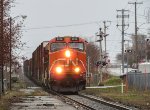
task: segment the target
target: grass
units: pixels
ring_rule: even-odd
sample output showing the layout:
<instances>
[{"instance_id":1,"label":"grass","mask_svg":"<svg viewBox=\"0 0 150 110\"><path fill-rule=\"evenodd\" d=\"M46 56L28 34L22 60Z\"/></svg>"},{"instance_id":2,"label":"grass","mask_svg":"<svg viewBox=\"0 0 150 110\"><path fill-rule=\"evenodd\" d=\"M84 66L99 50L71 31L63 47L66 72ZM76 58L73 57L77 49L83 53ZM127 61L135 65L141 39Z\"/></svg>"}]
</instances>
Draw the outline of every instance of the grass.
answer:
<instances>
[{"instance_id":1,"label":"grass","mask_svg":"<svg viewBox=\"0 0 150 110\"><path fill-rule=\"evenodd\" d=\"M49 94L45 92L40 89L40 88L35 90L35 91L28 93L25 92L25 90L21 91L19 90L22 89L26 89L27 87L27 83L20 81L17 82L12 84L12 91L7 91L7 93L0 98L0 110L10 110L11 104L11 103L18 102L19 102L22 97L33 96L45 96Z\"/></svg>"},{"instance_id":2,"label":"grass","mask_svg":"<svg viewBox=\"0 0 150 110\"><path fill-rule=\"evenodd\" d=\"M105 83L103 84L107 86L107 85L111 86L109 85L120 85L121 83L121 79L118 77L111 77L111 78L106 80L102 83Z\"/></svg>"},{"instance_id":3,"label":"grass","mask_svg":"<svg viewBox=\"0 0 150 110\"><path fill-rule=\"evenodd\" d=\"M93 95L104 98L104 99L115 102L119 102L124 104L137 107L143 110L143 109L145 110L145 109L149 110L150 108L150 91L146 91L142 92L134 90L129 90L128 92L122 93L121 92L121 87L117 87L113 88L109 88L101 89L102 88L95 89L87 89L81 92L88 94Z\"/></svg>"},{"instance_id":4,"label":"grass","mask_svg":"<svg viewBox=\"0 0 150 110\"><path fill-rule=\"evenodd\" d=\"M19 81L20 82L13 83L12 86L12 90L17 90L21 89L26 88L26 83L25 82Z\"/></svg>"},{"instance_id":5,"label":"grass","mask_svg":"<svg viewBox=\"0 0 150 110\"><path fill-rule=\"evenodd\" d=\"M37 89L37 90L33 92L30 94L28 95L31 96L46 96L50 95L46 92L41 90L42 89Z\"/></svg>"},{"instance_id":6,"label":"grass","mask_svg":"<svg viewBox=\"0 0 150 110\"><path fill-rule=\"evenodd\" d=\"M115 87L111 88L100 88L92 89L94 88L89 88L83 91L80 91L87 94L93 95L104 98L104 99L115 102L119 102L124 104L137 107L143 110L150 110L150 91L139 91L134 89L130 89L127 91L126 92L126 87L124 87L124 93L121 93L121 87ZM121 79L118 77L111 77L111 78L103 82L104 84L104 85L108 86L113 85L120 85L121 83Z\"/></svg>"},{"instance_id":7,"label":"grass","mask_svg":"<svg viewBox=\"0 0 150 110\"><path fill-rule=\"evenodd\" d=\"M0 110L9 110L9 108L11 105L11 103L15 102L19 102L21 96L22 97L25 95L24 92L16 91L8 91L6 94L1 97L0 102Z\"/></svg>"},{"instance_id":8,"label":"grass","mask_svg":"<svg viewBox=\"0 0 150 110\"><path fill-rule=\"evenodd\" d=\"M25 88L26 84L24 82L20 81L17 82L13 83L12 84L12 91L9 91L5 92L5 95L2 95L0 99L0 110L7 110L11 109L9 108L11 105L11 103L15 102L19 102L20 98L25 96L28 95L23 92L18 90L24 88Z\"/></svg>"}]
</instances>

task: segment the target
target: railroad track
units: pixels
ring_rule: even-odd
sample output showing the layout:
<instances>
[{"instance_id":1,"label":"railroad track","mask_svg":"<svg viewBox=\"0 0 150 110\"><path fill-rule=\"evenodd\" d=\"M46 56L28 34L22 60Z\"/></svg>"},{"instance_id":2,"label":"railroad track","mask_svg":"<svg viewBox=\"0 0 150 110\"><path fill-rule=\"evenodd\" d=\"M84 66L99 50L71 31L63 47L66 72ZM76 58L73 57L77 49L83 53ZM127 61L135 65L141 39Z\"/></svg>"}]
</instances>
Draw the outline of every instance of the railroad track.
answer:
<instances>
[{"instance_id":1,"label":"railroad track","mask_svg":"<svg viewBox=\"0 0 150 110\"><path fill-rule=\"evenodd\" d=\"M66 96L57 92L53 91L46 87L39 85L38 83L34 82L35 83L36 83L37 86L42 87L44 91L49 93L50 94L58 96L59 98L60 99L64 102L75 107L75 108L83 110L97 110L95 109L80 102ZM31 82L27 77L28 81L26 80L29 84L30 83L32 82L33 84L32 80Z\"/></svg>"},{"instance_id":2,"label":"railroad track","mask_svg":"<svg viewBox=\"0 0 150 110\"><path fill-rule=\"evenodd\" d=\"M99 98L97 98L83 94L79 94L79 96L89 99L93 101L95 101L108 106L115 108L119 110L134 110L132 109L136 110L138 109L134 108L133 108L122 105L112 102L107 101Z\"/></svg>"},{"instance_id":3,"label":"railroad track","mask_svg":"<svg viewBox=\"0 0 150 110\"><path fill-rule=\"evenodd\" d=\"M95 98L94 96L84 95L86 94L70 95L66 95L58 93L54 91L47 89L49 88L42 87L45 91L51 94L58 96L60 99L66 103L71 105L78 109L85 110L83 109L88 110L103 110L101 109L105 110L103 109L112 110L138 110L136 109L135 109L125 106L115 103L109 102L99 98ZM90 100L86 102L91 103L97 103L95 104L90 104L90 105L86 103L85 103L87 99ZM95 105L97 106L101 106L99 107L95 107ZM77 98L81 100L76 100Z\"/></svg>"},{"instance_id":4,"label":"railroad track","mask_svg":"<svg viewBox=\"0 0 150 110\"><path fill-rule=\"evenodd\" d=\"M132 110L134 109L124 106L114 103L110 102L100 99L93 98L86 95L81 94L77 95L66 95L58 93L54 91L49 91L49 93L56 95L62 99L60 100L62 100L66 103L70 104L71 105L78 109L82 109L81 108L88 110L103 110L101 109L105 110L103 109L112 110ZM92 100L92 104L83 103L86 102L91 103ZM89 101L86 101L87 99L91 101ZM93 103L97 103L94 105ZM81 101L84 100L86 100L85 101ZM79 100L76 99L78 98Z\"/></svg>"},{"instance_id":5,"label":"railroad track","mask_svg":"<svg viewBox=\"0 0 150 110\"><path fill-rule=\"evenodd\" d=\"M97 110L93 108L84 104L69 97L65 95L58 93L54 91L47 91L50 93L54 95L56 95L60 97L62 101L63 100L66 104L67 103L73 106L78 109L81 108L81 109L90 110Z\"/></svg>"}]
</instances>

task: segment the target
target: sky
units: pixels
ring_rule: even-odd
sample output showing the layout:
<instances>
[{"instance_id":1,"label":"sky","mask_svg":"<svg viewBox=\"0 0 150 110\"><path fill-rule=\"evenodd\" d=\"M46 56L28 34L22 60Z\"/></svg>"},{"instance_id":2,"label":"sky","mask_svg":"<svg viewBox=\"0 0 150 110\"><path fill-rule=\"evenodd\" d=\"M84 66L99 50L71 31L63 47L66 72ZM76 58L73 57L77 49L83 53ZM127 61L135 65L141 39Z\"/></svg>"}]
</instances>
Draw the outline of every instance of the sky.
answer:
<instances>
[{"instance_id":1,"label":"sky","mask_svg":"<svg viewBox=\"0 0 150 110\"><path fill-rule=\"evenodd\" d=\"M127 9L125 10L130 10L129 15L130 15L129 19L126 18L124 22L129 23L129 27L127 28L125 33L131 34L134 33L134 5L130 4L127 3L130 2L142 2L142 1L138 0L16 0L14 4L16 6L11 9L11 16L14 17L20 15L26 15L27 17L24 23L24 26L22 30L23 32L22 41L27 43L28 44L24 47L24 51L20 53L29 58L31 57L32 53L37 47L41 42L49 40L52 38L59 36L67 36L65 35L74 36L80 36L85 38L89 41L87 42L93 41L93 43L96 39L95 33L97 33L98 32L100 27L103 28L103 21L112 21L110 22L106 22L107 27L108 25L107 33L110 36L107 36L107 52L109 53L110 61L113 62L115 61L116 54L121 52L121 30L120 32L121 27L119 27L119 29L116 27L117 23L117 17L116 19L117 11L115 10ZM147 29L150 25L147 21L145 17L147 14L148 10L150 10L150 0L143 0L143 1L143 4L137 5L137 17L139 29L139 31L137 32L147 35ZM130 39L129 35L125 35L125 39ZM104 42L102 48L104 49ZM121 20L120 18L119 21Z\"/></svg>"}]
</instances>

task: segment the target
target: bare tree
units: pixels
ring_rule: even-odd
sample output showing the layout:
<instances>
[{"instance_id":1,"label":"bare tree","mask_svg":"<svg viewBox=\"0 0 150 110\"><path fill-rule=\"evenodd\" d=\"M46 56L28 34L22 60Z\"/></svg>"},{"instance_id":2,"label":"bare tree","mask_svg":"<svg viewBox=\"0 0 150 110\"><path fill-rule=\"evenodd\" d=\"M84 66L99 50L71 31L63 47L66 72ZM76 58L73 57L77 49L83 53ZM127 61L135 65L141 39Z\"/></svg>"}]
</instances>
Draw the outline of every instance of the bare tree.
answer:
<instances>
[{"instance_id":1,"label":"bare tree","mask_svg":"<svg viewBox=\"0 0 150 110\"><path fill-rule=\"evenodd\" d=\"M97 68L95 64L99 59L100 55L100 51L98 46L91 42L89 44L88 42L87 48L87 52L86 50L87 54L87 57L90 57L90 72L95 73L97 72L97 69L95 68Z\"/></svg>"},{"instance_id":2,"label":"bare tree","mask_svg":"<svg viewBox=\"0 0 150 110\"><path fill-rule=\"evenodd\" d=\"M138 61L140 62L145 60L146 59L146 55L148 60L150 59L150 42L149 44L150 41L146 41L146 36L144 35L140 35L139 33L138 38L138 43L137 41L138 49ZM131 48L130 46L130 48L131 52L125 52L124 56L125 56L124 62L125 61L127 64L127 58L128 56L129 65L131 65L136 62L135 55L135 51L136 47L134 46L136 46L135 41L135 37L133 34L131 37L133 43ZM120 52L119 54L117 54L116 58L117 60L121 60L122 58L122 56Z\"/></svg>"},{"instance_id":3,"label":"bare tree","mask_svg":"<svg viewBox=\"0 0 150 110\"><path fill-rule=\"evenodd\" d=\"M143 60L144 58L145 60L146 55L145 57L146 53L146 36L141 34L140 36L140 33L137 37L138 41L137 42L138 49L137 52L138 56L138 60L139 62ZM135 42L135 36L133 36L135 35L131 36L133 43L133 47L132 45L133 50L135 50L136 47L134 46L136 45ZM133 51L133 52L134 52L134 51Z\"/></svg>"},{"instance_id":4,"label":"bare tree","mask_svg":"<svg viewBox=\"0 0 150 110\"><path fill-rule=\"evenodd\" d=\"M24 18L26 17L19 16L11 19L10 12L10 7L11 9L13 2L14 4L14 0L4 0L0 2L0 7L1 17L0 15L1 20L0 31L1 29L0 36L0 69L0 78L2 82L2 92L4 92L4 84L3 79L8 79L10 83L10 91L11 89L11 67L16 64L18 55L14 53L16 53L16 49L19 49L23 47L24 43L21 42L20 39L22 35L22 33L21 29L23 26ZM9 73L8 73L6 68L8 67L8 65L10 69Z\"/></svg>"},{"instance_id":5,"label":"bare tree","mask_svg":"<svg viewBox=\"0 0 150 110\"><path fill-rule=\"evenodd\" d=\"M4 6L3 4L4 9L4 13L3 28L4 45L3 47L4 51L3 55L4 53L3 57L4 55L4 63L8 63L10 59L9 57L10 51L9 52L10 48L10 40L11 42L12 53L14 57L15 55L16 57L15 52L16 50L21 49L22 49L22 48L25 43L23 43L20 41L21 35L22 37L22 32L21 28L23 27L23 24L25 17L21 16L18 16L14 18L12 18L11 22L10 19L10 10L12 6L13 3L14 5L14 0L4 0ZM11 26L11 34L10 31L10 24Z\"/></svg>"}]
</instances>

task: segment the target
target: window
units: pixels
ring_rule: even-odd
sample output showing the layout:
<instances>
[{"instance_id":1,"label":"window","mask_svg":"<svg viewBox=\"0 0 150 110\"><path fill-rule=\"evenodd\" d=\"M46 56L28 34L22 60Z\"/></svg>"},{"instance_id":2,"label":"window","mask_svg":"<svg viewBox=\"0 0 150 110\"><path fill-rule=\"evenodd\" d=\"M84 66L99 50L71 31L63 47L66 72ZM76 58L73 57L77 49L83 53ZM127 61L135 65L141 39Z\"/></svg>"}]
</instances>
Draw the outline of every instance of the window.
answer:
<instances>
[{"instance_id":1,"label":"window","mask_svg":"<svg viewBox=\"0 0 150 110\"><path fill-rule=\"evenodd\" d=\"M52 43L51 46L50 50L51 48L51 52L57 51L65 48L66 47L66 43L61 43L63 42L59 43Z\"/></svg>"},{"instance_id":2,"label":"window","mask_svg":"<svg viewBox=\"0 0 150 110\"><path fill-rule=\"evenodd\" d=\"M79 43L73 42L74 43L69 43L69 48L76 49L76 50L83 51L84 49L84 44L83 43Z\"/></svg>"}]
</instances>

